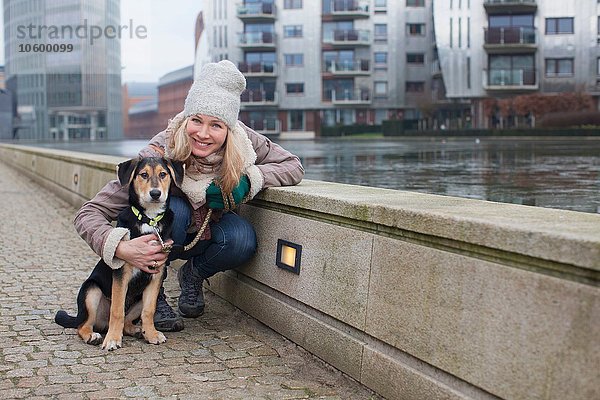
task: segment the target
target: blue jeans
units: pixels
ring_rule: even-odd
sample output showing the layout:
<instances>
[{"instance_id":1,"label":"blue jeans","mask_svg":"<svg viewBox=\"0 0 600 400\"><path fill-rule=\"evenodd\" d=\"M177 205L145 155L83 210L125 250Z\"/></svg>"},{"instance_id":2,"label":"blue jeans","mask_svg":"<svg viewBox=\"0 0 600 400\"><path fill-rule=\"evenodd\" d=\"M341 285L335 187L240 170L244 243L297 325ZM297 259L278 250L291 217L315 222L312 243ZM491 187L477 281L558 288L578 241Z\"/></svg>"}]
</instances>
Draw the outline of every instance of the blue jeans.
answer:
<instances>
[{"instance_id":1,"label":"blue jeans","mask_svg":"<svg viewBox=\"0 0 600 400\"><path fill-rule=\"evenodd\" d=\"M210 222L211 239L199 241L190 252L194 266L203 278L209 278L218 272L233 269L248 261L255 254L257 247L256 233L252 225L247 221L233 212L224 213L219 222ZM179 197L173 196L170 200L170 208L174 213L174 218L172 238L175 243L183 245L192 241L196 234L188 235L186 232L191 222L191 210L186 200Z\"/></svg>"}]
</instances>

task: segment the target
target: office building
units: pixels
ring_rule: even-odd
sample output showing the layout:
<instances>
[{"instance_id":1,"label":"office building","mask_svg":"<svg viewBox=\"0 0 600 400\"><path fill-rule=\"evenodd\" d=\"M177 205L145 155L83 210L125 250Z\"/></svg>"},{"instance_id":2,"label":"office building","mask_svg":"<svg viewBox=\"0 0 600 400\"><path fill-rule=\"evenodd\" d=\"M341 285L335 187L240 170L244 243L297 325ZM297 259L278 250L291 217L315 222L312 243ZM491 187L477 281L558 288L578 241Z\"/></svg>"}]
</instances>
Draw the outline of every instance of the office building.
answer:
<instances>
[{"instance_id":1,"label":"office building","mask_svg":"<svg viewBox=\"0 0 600 400\"><path fill-rule=\"evenodd\" d=\"M600 3L593 0L564 2L548 0L451 0L433 2L433 13L439 59L448 98L458 103L468 104L476 127L490 127L494 118L485 107L486 98L511 98L536 93L549 95L568 92L580 92L589 94L597 100L600 90Z\"/></svg>"},{"instance_id":2,"label":"office building","mask_svg":"<svg viewBox=\"0 0 600 400\"><path fill-rule=\"evenodd\" d=\"M4 0L5 51L7 88L13 91L16 103L15 128L16 136L21 139L50 140L91 139L116 139L122 137L120 39L113 34L120 23L120 0L63 0L59 1L43 0ZM92 37L96 28L102 29L103 34L97 38Z\"/></svg>"},{"instance_id":3,"label":"office building","mask_svg":"<svg viewBox=\"0 0 600 400\"><path fill-rule=\"evenodd\" d=\"M216 61L226 58L236 63L247 79L247 90L242 97L241 119L254 128L265 133L319 133L321 126L360 124L378 124L387 119L417 119L421 108L425 108L439 96L439 84L434 84L437 73L430 68L435 61L431 1L384 1L332 0L312 1L292 0L278 1L270 0L234 2L221 0L204 2L203 21L208 51L199 47L196 59Z\"/></svg>"}]
</instances>

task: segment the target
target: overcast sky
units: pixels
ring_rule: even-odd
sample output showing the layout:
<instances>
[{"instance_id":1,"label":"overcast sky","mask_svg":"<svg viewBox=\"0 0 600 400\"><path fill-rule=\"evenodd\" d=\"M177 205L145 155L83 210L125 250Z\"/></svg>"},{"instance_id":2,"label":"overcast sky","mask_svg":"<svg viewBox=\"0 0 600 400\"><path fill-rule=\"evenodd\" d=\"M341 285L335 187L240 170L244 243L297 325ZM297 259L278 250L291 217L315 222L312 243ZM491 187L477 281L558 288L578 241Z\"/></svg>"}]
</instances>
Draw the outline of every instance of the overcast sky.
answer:
<instances>
[{"instance_id":1,"label":"overcast sky","mask_svg":"<svg viewBox=\"0 0 600 400\"><path fill-rule=\"evenodd\" d=\"M121 41L122 82L141 81L153 82L166 73L194 64L194 35L195 21L200 9L201 0L143 0L121 0L121 25L129 25L129 19L134 27L145 25L147 35L146 39L124 37ZM2 46L0 52L0 65L5 65L4 48L3 7L0 7L0 42Z\"/></svg>"}]
</instances>

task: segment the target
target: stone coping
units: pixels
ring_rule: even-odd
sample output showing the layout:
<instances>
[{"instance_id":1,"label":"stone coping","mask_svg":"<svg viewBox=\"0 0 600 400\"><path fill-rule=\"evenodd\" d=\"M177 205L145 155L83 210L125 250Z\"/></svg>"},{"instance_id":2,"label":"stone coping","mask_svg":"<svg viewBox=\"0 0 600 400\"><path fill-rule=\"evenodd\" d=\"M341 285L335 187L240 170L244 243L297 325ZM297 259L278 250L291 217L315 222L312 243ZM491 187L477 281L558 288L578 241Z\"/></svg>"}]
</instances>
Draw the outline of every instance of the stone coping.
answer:
<instances>
[{"instance_id":1,"label":"stone coping","mask_svg":"<svg viewBox=\"0 0 600 400\"><path fill-rule=\"evenodd\" d=\"M304 180L299 186L279 188L262 192L257 198L269 203L289 205L323 214L333 215L356 221L378 225L372 229L385 231L385 227L398 230L449 239L455 242L461 242L567 264L600 272L600 215L595 214L454 197L309 180Z\"/></svg>"}]
</instances>

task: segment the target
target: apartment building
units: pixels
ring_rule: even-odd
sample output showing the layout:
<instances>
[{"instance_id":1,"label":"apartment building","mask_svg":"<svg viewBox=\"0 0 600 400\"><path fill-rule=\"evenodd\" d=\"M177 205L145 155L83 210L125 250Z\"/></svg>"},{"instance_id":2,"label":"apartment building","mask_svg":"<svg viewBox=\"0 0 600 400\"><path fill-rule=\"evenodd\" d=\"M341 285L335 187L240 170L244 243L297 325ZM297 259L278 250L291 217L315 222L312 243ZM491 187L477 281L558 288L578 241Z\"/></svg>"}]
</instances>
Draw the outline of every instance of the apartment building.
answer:
<instances>
[{"instance_id":1,"label":"apartment building","mask_svg":"<svg viewBox=\"0 0 600 400\"><path fill-rule=\"evenodd\" d=\"M121 79L120 40L110 35L120 23L120 0L87 1L83 0L4 0L4 47L6 62L6 87L13 93L14 111L14 137L22 139L46 140L93 139L117 139L122 137ZM93 31L101 28L110 33L97 38L92 36Z\"/></svg>"},{"instance_id":2,"label":"apartment building","mask_svg":"<svg viewBox=\"0 0 600 400\"><path fill-rule=\"evenodd\" d=\"M431 1L419 0L386 1L382 0L248 0L237 2L222 0L211 0L203 3L202 25L205 39L198 39L197 63L227 59L236 63L247 79L247 90L242 96L241 119L253 128L268 134L320 133L321 126L360 124L378 124L387 119L418 119L423 108L441 96L439 71L432 70L435 60Z\"/></svg>"},{"instance_id":3,"label":"apartment building","mask_svg":"<svg viewBox=\"0 0 600 400\"><path fill-rule=\"evenodd\" d=\"M433 14L440 65L444 80L447 96L450 101L469 105L475 127L489 127L492 121L484 111L484 101L489 98L506 98L531 93L554 94L568 92L587 92L597 99L600 93L600 1L594 0L576 1L532 0L448 0L433 2Z\"/></svg>"}]
</instances>

